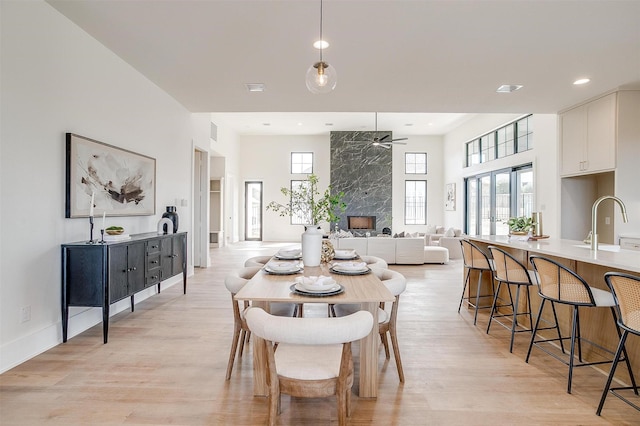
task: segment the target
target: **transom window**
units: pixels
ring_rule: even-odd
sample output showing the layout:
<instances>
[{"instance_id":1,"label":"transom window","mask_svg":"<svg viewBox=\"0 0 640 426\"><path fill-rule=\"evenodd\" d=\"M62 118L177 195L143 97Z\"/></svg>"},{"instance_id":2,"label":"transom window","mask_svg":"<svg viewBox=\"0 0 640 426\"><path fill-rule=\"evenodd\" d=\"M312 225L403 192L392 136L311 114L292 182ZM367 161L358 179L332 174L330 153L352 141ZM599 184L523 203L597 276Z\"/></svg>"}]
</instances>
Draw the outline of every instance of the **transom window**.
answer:
<instances>
[{"instance_id":1,"label":"transom window","mask_svg":"<svg viewBox=\"0 0 640 426\"><path fill-rule=\"evenodd\" d=\"M405 155L405 174L427 174L427 153L414 153L406 152Z\"/></svg>"},{"instance_id":2,"label":"transom window","mask_svg":"<svg viewBox=\"0 0 640 426\"><path fill-rule=\"evenodd\" d=\"M313 173L313 152L291 152L291 174L309 174Z\"/></svg>"},{"instance_id":3,"label":"transom window","mask_svg":"<svg viewBox=\"0 0 640 426\"><path fill-rule=\"evenodd\" d=\"M427 206L426 202L427 190L427 180L407 180L405 183L405 211L404 213L405 225L426 225L426 216Z\"/></svg>"},{"instance_id":4,"label":"transom window","mask_svg":"<svg viewBox=\"0 0 640 426\"><path fill-rule=\"evenodd\" d=\"M533 139L532 116L530 115L499 128L478 138L466 143L466 165L467 167L501 158L529 150L533 148Z\"/></svg>"}]
</instances>

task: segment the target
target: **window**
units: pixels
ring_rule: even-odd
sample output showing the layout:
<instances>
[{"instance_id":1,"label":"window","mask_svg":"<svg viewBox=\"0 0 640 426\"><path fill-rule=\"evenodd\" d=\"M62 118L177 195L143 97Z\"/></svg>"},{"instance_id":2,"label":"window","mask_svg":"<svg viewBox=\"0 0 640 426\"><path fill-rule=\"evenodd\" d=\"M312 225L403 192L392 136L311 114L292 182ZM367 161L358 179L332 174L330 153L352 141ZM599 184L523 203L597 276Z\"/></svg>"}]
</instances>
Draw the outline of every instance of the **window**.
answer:
<instances>
[{"instance_id":1,"label":"window","mask_svg":"<svg viewBox=\"0 0 640 426\"><path fill-rule=\"evenodd\" d=\"M530 217L534 206L534 187L533 170L531 164L490 172L466 178L466 232L470 234L485 235L507 235L509 231L508 227L505 223L509 217L525 216Z\"/></svg>"},{"instance_id":2,"label":"window","mask_svg":"<svg viewBox=\"0 0 640 426\"><path fill-rule=\"evenodd\" d=\"M472 140L466 143L466 167L467 167L501 158L532 149L533 143L532 116L530 115L510 123L484 135L477 139Z\"/></svg>"},{"instance_id":3,"label":"window","mask_svg":"<svg viewBox=\"0 0 640 426\"><path fill-rule=\"evenodd\" d=\"M311 208L310 204L302 205L300 204L300 200L290 200L292 207L294 207L291 216L291 224L296 225L307 225L312 223L311 216ZM310 191L311 187L309 180L291 180L291 192L299 192L303 190Z\"/></svg>"},{"instance_id":4,"label":"window","mask_svg":"<svg viewBox=\"0 0 640 426\"><path fill-rule=\"evenodd\" d=\"M427 181L423 180L407 180L405 183L405 224L410 225L426 225L426 199Z\"/></svg>"},{"instance_id":5,"label":"window","mask_svg":"<svg viewBox=\"0 0 640 426\"><path fill-rule=\"evenodd\" d=\"M291 174L309 174L313 173L313 152L291 152Z\"/></svg>"},{"instance_id":6,"label":"window","mask_svg":"<svg viewBox=\"0 0 640 426\"><path fill-rule=\"evenodd\" d=\"M427 174L427 153L405 153L405 174Z\"/></svg>"}]
</instances>

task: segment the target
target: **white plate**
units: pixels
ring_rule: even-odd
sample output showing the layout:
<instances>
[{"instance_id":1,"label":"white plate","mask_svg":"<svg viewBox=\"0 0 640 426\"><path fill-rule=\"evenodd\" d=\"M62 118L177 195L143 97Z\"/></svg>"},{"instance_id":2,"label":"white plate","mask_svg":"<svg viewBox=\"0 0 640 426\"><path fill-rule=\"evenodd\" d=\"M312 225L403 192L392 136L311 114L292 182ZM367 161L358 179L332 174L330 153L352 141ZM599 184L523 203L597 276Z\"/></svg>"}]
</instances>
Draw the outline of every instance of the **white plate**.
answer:
<instances>
[{"instance_id":1,"label":"white plate","mask_svg":"<svg viewBox=\"0 0 640 426\"><path fill-rule=\"evenodd\" d=\"M296 262L275 262L271 261L273 262L268 262L265 266L271 270L274 271L280 272L284 272L296 270L300 268L299 264Z\"/></svg>"},{"instance_id":2,"label":"white plate","mask_svg":"<svg viewBox=\"0 0 640 426\"><path fill-rule=\"evenodd\" d=\"M335 263L332 268L338 271L347 272L363 272L369 270L368 266L364 265L360 267L351 266L347 266L343 264L339 263Z\"/></svg>"},{"instance_id":3,"label":"white plate","mask_svg":"<svg viewBox=\"0 0 640 426\"><path fill-rule=\"evenodd\" d=\"M354 259L358 257L357 253L353 250L335 250L334 259L343 260L347 260Z\"/></svg>"},{"instance_id":4,"label":"white plate","mask_svg":"<svg viewBox=\"0 0 640 426\"><path fill-rule=\"evenodd\" d=\"M335 284L331 287L327 289L317 290L313 290L303 286L302 284L296 282L295 287L296 289L302 292L313 293L331 293L339 290L342 287L337 283L333 283Z\"/></svg>"}]
</instances>

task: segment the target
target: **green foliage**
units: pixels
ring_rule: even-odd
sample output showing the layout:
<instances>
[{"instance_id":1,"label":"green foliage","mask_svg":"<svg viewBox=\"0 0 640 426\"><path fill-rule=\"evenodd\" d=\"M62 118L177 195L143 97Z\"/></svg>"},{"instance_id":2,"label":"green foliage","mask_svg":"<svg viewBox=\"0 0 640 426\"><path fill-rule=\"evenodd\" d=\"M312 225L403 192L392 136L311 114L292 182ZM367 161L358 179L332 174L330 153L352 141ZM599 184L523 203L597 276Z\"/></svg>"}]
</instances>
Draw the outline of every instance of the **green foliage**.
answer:
<instances>
[{"instance_id":1,"label":"green foliage","mask_svg":"<svg viewBox=\"0 0 640 426\"><path fill-rule=\"evenodd\" d=\"M509 227L511 231L518 232L527 232L531 229L534 224L532 218L523 216L521 217L511 217L506 223Z\"/></svg>"},{"instance_id":2,"label":"green foliage","mask_svg":"<svg viewBox=\"0 0 640 426\"><path fill-rule=\"evenodd\" d=\"M322 194L317 190L318 182L318 177L314 174L310 174L304 184L297 188L291 189L284 187L280 190L283 195L289 199L288 203L284 204L272 201L267 205L266 209L277 212L281 216L291 216L294 214L304 218L308 218L308 225L316 225L322 222L334 223L340 221L339 213L343 213L346 209L346 205L342 200L344 196L344 192L332 194L330 185Z\"/></svg>"}]
</instances>

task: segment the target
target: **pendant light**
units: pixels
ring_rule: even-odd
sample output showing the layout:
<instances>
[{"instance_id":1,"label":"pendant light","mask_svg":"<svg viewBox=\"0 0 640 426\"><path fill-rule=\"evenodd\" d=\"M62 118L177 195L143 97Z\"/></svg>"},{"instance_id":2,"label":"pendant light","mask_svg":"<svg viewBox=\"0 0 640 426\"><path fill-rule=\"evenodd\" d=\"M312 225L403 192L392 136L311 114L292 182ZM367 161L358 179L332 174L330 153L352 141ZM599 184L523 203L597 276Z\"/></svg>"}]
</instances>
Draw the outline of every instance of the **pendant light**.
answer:
<instances>
[{"instance_id":1,"label":"pendant light","mask_svg":"<svg viewBox=\"0 0 640 426\"><path fill-rule=\"evenodd\" d=\"M322 94L331 92L336 87L337 81L337 76L335 68L324 61L322 54L324 48L321 44L320 51L320 60L312 65L307 71L305 81L309 91L315 94ZM322 44L323 10L323 4L322 0L320 2L320 41Z\"/></svg>"}]
</instances>

